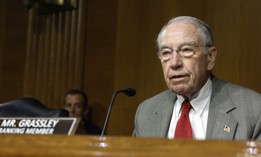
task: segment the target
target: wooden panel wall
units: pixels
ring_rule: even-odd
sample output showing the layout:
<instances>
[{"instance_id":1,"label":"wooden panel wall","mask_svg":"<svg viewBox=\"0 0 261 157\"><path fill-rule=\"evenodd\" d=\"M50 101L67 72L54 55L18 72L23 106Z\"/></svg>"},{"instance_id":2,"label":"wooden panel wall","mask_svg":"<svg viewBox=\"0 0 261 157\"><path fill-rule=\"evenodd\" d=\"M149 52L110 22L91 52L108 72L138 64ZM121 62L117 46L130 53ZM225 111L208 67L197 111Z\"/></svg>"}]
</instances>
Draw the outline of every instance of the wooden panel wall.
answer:
<instances>
[{"instance_id":1,"label":"wooden panel wall","mask_svg":"<svg viewBox=\"0 0 261 157\"><path fill-rule=\"evenodd\" d=\"M258 10L261 10L261 2L257 0L243 1L245 0L229 1L221 0L223 1L212 1L208 2L208 12L214 12L212 15L208 14L207 19L212 27L215 37L215 42L218 49L218 60L214 70L215 74L229 81L234 82L261 92L261 62L259 61L261 57L260 49L261 49L260 41L261 31L261 21Z\"/></svg>"},{"instance_id":2,"label":"wooden panel wall","mask_svg":"<svg viewBox=\"0 0 261 157\"><path fill-rule=\"evenodd\" d=\"M115 70L115 63L117 62L115 59L115 54L117 42L117 18L119 14L118 9L118 0L89 0L88 7L88 16L86 36L86 56L84 82L84 88L87 93L88 94L91 108L90 116L92 121L101 127L102 127L105 119L106 113L112 94L116 89L114 88Z\"/></svg>"},{"instance_id":3,"label":"wooden panel wall","mask_svg":"<svg viewBox=\"0 0 261 157\"><path fill-rule=\"evenodd\" d=\"M4 45L5 32L4 28L5 30L5 21L6 5L6 1L2 1L2 5L1 3L0 8L1 6L0 11L0 35L1 39L0 37L0 60L2 63L3 59ZM0 76L0 83L1 81L2 83L2 76L1 74ZM2 69L2 64L0 64L0 69ZM0 84L0 88L1 90L1 85L3 84L1 83Z\"/></svg>"},{"instance_id":4,"label":"wooden panel wall","mask_svg":"<svg viewBox=\"0 0 261 157\"><path fill-rule=\"evenodd\" d=\"M134 125L134 116L139 103L167 88L164 81L160 63L156 56L156 47L155 43L156 37L162 26L173 16L186 15L196 16L209 24L213 29L215 44L218 50L218 59L213 73L223 79L249 87L261 92L260 54L261 44L259 44L259 38L261 34L261 22L258 12L261 8L261 2L257 0L200 0L196 1L192 0L133 0L129 1L109 0L80 0L79 11L53 14L39 17L31 10L29 14L23 11L15 0L5 0L0 2L0 70L0 87L1 101L12 99L22 96L34 96L50 107L63 107L63 100L64 92L70 88L80 88L87 92L92 110L91 118L94 123L102 127L109 102L114 91L128 87L136 88L137 92L136 97L128 97L120 93L115 101L108 125L108 135L131 135Z\"/></svg>"},{"instance_id":5,"label":"wooden panel wall","mask_svg":"<svg viewBox=\"0 0 261 157\"><path fill-rule=\"evenodd\" d=\"M4 0L0 2L0 96L0 102L2 102L18 98L23 95L23 89L24 69L25 57L26 45L27 19L27 13L24 9L21 2L16 0Z\"/></svg>"},{"instance_id":6,"label":"wooden panel wall","mask_svg":"<svg viewBox=\"0 0 261 157\"><path fill-rule=\"evenodd\" d=\"M24 95L34 97L40 100L45 104L52 107L62 107L65 92L70 89L83 89L84 61L85 55L84 51L85 27L85 14L87 7L87 1L79 1L79 6L77 10L40 15L37 12L38 5L36 3L29 13L29 23L28 30L27 49L25 69L24 90Z\"/></svg>"}]
</instances>

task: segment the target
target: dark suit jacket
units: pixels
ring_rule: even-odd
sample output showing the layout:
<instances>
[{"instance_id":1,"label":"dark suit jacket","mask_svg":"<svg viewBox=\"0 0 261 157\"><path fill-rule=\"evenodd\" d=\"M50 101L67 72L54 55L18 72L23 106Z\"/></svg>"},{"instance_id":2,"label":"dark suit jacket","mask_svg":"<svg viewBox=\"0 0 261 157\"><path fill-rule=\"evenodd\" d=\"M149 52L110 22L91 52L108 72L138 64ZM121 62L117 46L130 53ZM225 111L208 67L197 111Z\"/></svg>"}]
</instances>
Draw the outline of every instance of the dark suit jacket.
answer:
<instances>
[{"instance_id":1,"label":"dark suit jacket","mask_svg":"<svg viewBox=\"0 0 261 157\"><path fill-rule=\"evenodd\" d=\"M100 135L102 130L97 126L89 121L85 120L84 119L84 123L86 134Z\"/></svg>"},{"instance_id":2,"label":"dark suit jacket","mask_svg":"<svg viewBox=\"0 0 261 157\"><path fill-rule=\"evenodd\" d=\"M209 112L207 126L206 139L231 139L240 140L257 139L261 139L261 95L254 91L243 87L238 85L233 84L220 80L213 76L212 81L212 93L211 100L209 108ZM167 135L171 119L173 108L177 97L175 93L174 93L169 90L167 90L141 103L136 113L135 120L135 128L133 134L134 136L153 137L167 137Z\"/></svg>"}]
</instances>

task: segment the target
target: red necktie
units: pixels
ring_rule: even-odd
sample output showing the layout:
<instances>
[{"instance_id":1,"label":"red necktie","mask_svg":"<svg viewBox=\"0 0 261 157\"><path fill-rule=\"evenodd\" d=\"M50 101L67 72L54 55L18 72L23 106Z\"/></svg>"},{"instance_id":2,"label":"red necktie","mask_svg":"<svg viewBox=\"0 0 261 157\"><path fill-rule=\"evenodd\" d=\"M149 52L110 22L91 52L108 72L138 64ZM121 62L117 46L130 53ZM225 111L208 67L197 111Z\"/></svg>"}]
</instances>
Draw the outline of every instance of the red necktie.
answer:
<instances>
[{"instance_id":1,"label":"red necktie","mask_svg":"<svg viewBox=\"0 0 261 157\"><path fill-rule=\"evenodd\" d=\"M189 112L191 108L191 105L189 101L188 100L184 100L184 102L182 104L181 108L182 112L180 117L177 123L175 133L175 138L193 138L192 134L192 130L189 118Z\"/></svg>"}]
</instances>

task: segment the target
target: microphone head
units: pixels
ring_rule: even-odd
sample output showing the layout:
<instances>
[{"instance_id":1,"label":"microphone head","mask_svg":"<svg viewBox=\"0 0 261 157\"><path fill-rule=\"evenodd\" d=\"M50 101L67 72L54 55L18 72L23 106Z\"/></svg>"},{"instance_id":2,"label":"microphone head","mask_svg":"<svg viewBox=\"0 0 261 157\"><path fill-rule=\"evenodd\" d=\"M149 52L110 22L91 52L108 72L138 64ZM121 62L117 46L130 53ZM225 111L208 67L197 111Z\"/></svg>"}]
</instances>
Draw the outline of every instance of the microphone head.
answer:
<instances>
[{"instance_id":1,"label":"microphone head","mask_svg":"<svg viewBox=\"0 0 261 157\"><path fill-rule=\"evenodd\" d=\"M135 96L136 92L136 90L132 88L127 88L122 91L128 96Z\"/></svg>"}]
</instances>

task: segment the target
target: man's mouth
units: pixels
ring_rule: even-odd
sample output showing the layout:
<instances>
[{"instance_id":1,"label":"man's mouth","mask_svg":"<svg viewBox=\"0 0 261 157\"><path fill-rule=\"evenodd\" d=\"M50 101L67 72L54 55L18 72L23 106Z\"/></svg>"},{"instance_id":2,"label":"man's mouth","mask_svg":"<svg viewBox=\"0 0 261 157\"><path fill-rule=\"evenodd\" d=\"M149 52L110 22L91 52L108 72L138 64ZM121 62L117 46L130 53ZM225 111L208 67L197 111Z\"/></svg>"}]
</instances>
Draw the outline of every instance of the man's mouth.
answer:
<instances>
[{"instance_id":1,"label":"man's mouth","mask_svg":"<svg viewBox=\"0 0 261 157\"><path fill-rule=\"evenodd\" d=\"M189 76L187 75L174 75L170 77L171 82L172 80L175 81L181 81L187 77Z\"/></svg>"}]
</instances>

